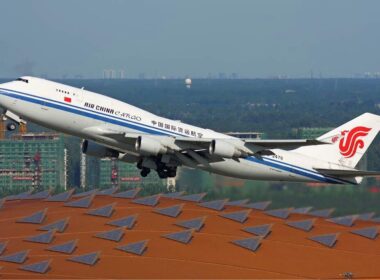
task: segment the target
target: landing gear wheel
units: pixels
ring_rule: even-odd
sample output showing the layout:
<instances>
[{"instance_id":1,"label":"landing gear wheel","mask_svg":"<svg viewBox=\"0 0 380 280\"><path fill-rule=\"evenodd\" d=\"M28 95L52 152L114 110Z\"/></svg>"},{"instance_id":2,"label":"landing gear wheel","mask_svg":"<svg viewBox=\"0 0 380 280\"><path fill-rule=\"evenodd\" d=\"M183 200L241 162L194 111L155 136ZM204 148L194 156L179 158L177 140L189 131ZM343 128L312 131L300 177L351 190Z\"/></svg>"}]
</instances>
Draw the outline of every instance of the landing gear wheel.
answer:
<instances>
[{"instance_id":1,"label":"landing gear wheel","mask_svg":"<svg viewBox=\"0 0 380 280\"><path fill-rule=\"evenodd\" d=\"M168 176L167 172L164 170L159 170L157 171L159 178L164 179L166 179Z\"/></svg>"},{"instance_id":2,"label":"landing gear wheel","mask_svg":"<svg viewBox=\"0 0 380 280\"><path fill-rule=\"evenodd\" d=\"M6 127L8 131L14 131L17 127L18 126L14 123L8 123Z\"/></svg>"},{"instance_id":3,"label":"landing gear wheel","mask_svg":"<svg viewBox=\"0 0 380 280\"><path fill-rule=\"evenodd\" d=\"M167 176L170 178L176 177L176 169L169 169L167 172Z\"/></svg>"},{"instance_id":4,"label":"landing gear wheel","mask_svg":"<svg viewBox=\"0 0 380 280\"><path fill-rule=\"evenodd\" d=\"M143 167L140 173L140 174L142 177L146 177L150 172L151 170L149 168Z\"/></svg>"}]
</instances>

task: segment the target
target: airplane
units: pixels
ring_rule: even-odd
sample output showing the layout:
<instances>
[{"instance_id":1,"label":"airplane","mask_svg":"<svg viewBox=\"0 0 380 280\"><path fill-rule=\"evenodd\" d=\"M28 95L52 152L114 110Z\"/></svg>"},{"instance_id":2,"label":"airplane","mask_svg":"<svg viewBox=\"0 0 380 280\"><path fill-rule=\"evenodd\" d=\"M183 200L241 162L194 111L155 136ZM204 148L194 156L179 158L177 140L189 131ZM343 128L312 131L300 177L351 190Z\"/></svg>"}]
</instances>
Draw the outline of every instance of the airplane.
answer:
<instances>
[{"instance_id":1,"label":"airplane","mask_svg":"<svg viewBox=\"0 0 380 280\"><path fill-rule=\"evenodd\" d=\"M12 120L7 126L7 130L13 130L20 124L29 121L51 129L82 138L82 152L90 156L116 158L122 161L135 164L144 178L154 169L160 178L176 177L177 168L181 166L203 170L221 175L244 179L256 180L327 183L332 184L360 184L365 176L380 176L380 171L370 171L358 169L360 160L380 130L380 116L369 113L365 113L329 132L315 139L276 140L242 139L218 132L162 117L118 100L97 93L48 80L29 76L24 76L15 80L0 84L0 106L4 109L3 117Z\"/></svg>"}]
</instances>

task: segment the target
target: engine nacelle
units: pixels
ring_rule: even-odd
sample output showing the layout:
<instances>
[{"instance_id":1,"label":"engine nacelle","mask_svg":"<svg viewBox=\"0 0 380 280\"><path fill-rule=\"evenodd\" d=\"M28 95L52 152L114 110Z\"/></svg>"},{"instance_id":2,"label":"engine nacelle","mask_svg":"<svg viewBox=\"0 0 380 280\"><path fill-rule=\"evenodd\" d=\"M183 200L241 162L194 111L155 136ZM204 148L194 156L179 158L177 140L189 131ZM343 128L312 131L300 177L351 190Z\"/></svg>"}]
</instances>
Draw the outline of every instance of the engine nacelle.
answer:
<instances>
[{"instance_id":1,"label":"engine nacelle","mask_svg":"<svg viewBox=\"0 0 380 280\"><path fill-rule=\"evenodd\" d=\"M242 152L236 148L236 146L222 140L216 139L217 140L212 140L209 147L209 152L211 155L215 155L220 156L225 158L229 158L238 157L242 156Z\"/></svg>"},{"instance_id":2,"label":"engine nacelle","mask_svg":"<svg viewBox=\"0 0 380 280\"><path fill-rule=\"evenodd\" d=\"M116 158L119 156L119 152L115 150L87 140L85 140L82 145L82 152L87 155L101 158L108 157L112 157Z\"/></svg>"},{"instance_id":3,"label":"engine nacelle","mask_svg":"<svg viewBox=\"0 0 380 280\"><path fill-rule=\"evenodd\" d=\"M168 149L164 146L158 141L152 138L145 136L138 136L137 141L136 139L135 147L136 151L140 153L141 155L150 156L155 156L159 154L166 153Z\"/></svg>"}]
</instances>

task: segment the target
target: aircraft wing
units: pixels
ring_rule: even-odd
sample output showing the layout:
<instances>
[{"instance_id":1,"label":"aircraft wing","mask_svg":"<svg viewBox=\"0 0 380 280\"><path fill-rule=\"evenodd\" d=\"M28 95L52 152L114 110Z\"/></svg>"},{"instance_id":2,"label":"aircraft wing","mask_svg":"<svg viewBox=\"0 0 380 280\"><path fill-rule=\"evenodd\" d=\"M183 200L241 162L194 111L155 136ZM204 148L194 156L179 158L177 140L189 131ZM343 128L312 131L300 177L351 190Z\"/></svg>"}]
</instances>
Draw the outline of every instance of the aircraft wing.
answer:
<instances>
[{"instance_id":1,"label":"aircraft wing","mask_svg":"<svg viewBox=\"0 0 380 280\"><path fill-rule=\"evenodd\" d=\"M196 138L176 136L148 135L135 133L123 133L106 131L102 131L102 136L108 137L127 144L134 145L134 144L139 136L145 136L157 140L172 150L176 151L193 150L201 150L208 149L211 143L216 140L225 142L236 147L238 149L243 150L245 154L254 154L260 151L278 148L287 149L313 145L330 144L329 143L312 139L282 140L265 140L249 139L227 138L223 139L201 138Z\"/></svg>"},{"instance_id":2,"label":"aircraft wing","mask_svg":"<svg viewBox=\"0 0 380 280\"><path fill-rule=\"evenodd\" d=\"M342 177L355 177L374 176L380 176L380 171L372 171L362 170L358 170L352 169L354 170L344 169L322 169L316 168L314 169L321 173L326 175Z\"/></svg>"}]
</instances>

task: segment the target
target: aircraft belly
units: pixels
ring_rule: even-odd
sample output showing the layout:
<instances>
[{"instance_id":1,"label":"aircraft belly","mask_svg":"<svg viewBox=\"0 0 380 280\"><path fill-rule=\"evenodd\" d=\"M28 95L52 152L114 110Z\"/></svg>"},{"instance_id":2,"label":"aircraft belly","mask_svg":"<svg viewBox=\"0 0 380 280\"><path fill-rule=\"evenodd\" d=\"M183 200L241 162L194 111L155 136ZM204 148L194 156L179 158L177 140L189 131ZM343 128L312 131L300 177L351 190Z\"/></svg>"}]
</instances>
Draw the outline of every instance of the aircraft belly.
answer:
<instances>
[{"instance_id":1,"label":"aircraft belly","mask_svg":"<svg viewBox=\"0 0 380 280\"><path fill-rule=\"evenodd\" d=\"M289 181L309 182L314 180L304 176L279 168L272 167L267 165L242 159L238 161L231 159L225 159L224 161L211 163L209 168L202 168L215 173L222 175L234 177L238 178L258 180Z\"/></svg>"}]
</instances>

